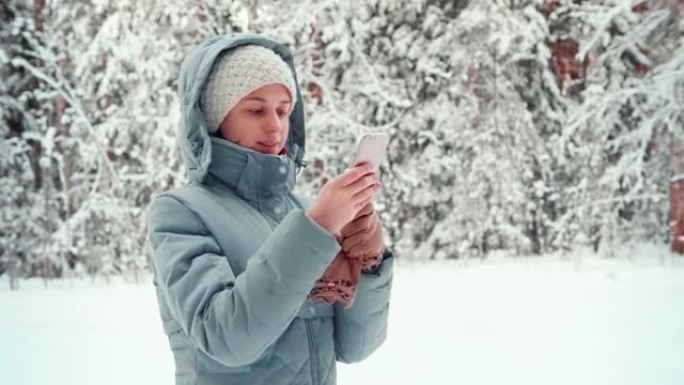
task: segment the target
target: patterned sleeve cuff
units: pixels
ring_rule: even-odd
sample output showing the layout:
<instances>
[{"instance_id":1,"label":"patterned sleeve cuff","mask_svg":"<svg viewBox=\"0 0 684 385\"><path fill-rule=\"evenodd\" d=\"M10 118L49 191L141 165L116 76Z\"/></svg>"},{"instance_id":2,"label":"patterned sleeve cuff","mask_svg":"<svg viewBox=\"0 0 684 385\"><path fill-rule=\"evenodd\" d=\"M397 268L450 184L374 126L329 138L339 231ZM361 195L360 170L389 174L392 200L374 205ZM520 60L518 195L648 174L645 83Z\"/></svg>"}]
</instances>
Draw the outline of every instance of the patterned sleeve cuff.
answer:
<instances>
[{"instance_id":1,"label":"patterned sleeve cuff","mask_svg":"<svg viewBox=\"0 0 684 385\"><path fill-rule=\"evenodd\" d=\"M377 272L381 266L383 261L392 257L393 254L391 250L387 248L384 248L383 252L375 257L374 256L375 262L375 263L369 267L361 270L363 271L360 271L364 274L373 274L377 273Z\"/></svg>"}]
</instances>

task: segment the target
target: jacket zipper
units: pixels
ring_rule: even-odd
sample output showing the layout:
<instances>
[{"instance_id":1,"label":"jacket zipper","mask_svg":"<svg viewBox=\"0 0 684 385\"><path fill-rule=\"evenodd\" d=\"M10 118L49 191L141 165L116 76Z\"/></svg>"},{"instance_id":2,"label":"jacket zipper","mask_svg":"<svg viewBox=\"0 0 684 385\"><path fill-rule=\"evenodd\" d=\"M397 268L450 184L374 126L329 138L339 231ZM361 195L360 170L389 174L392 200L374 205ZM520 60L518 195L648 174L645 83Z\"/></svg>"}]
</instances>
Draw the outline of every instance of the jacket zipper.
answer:
<instances>
[{"instance_id":1,"label":"jacket zipper","mask_svg":"<svg viewBox=\"0 0 684 385\"><path fill-rule=\"evenodd\" d=\"M312 322L308 319L304 319L307 331L307 335L311 357L311 368L312 384L314 385L318 383L317 378L318 369L317 358L317 354L313 337L313 334L310 322Z\"/></svg>"}]
</instances>

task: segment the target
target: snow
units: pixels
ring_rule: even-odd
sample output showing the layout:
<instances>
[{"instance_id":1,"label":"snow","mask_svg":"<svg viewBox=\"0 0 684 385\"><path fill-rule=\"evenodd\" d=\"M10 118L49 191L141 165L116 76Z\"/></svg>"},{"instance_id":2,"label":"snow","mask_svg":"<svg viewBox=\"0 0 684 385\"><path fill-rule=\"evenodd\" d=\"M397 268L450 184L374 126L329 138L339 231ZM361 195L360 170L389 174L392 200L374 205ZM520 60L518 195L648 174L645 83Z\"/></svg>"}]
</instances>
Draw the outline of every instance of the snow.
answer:
<instances>
[{"instance_id":1,"label":"snow","mask_svg":"<svg viewBox=\"0 0 684 385\"><path fill-rule=\"evenodd\" d=\"M642 248L612 259L601 259L589 253L565 256L478 259L424 263L398 261L395 272L388 338L384 345L363 363L338 365L338 384L466 384L471 385L498 384L583 384L587 385L680 384L684 374L684 260L657 248ZM50 281L47 290L41 280L21 281L19 291L10 291L7 278L0 279L0 384L173 384L173 362L161 326L150 276L135 284L118 277L107 284L103 279Z\"/></svg>"}]
</instances>

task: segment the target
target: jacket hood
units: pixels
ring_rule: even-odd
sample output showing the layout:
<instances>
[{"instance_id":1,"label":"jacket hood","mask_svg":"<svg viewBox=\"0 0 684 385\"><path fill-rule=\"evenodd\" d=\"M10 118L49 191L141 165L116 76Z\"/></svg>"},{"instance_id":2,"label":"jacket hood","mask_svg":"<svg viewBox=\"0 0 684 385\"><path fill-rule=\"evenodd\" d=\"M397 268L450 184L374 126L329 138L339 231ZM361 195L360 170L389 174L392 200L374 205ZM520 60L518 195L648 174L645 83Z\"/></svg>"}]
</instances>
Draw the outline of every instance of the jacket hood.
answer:
<instances>
[{"instance_id":1,"label":"jacket hood","mask_svg":"<svg viewBox=\"0 0 684 385\"><path fill-rule=\"evenodd\" d=\"M188 179L192 182L202 182L207 175L212 159L211 135L209 133L205 116L201 108L200 98L204 87L214 66L222 55L230 50L243 45L258 45L271 49L285 61L292 72L296 87L297 100L290 116L290 129L286 143L287 157L293 161L297 169L304 167L307 163L303 160L305 152L305 129L303 105L292 56L286 47L274 41L259 35L249 34L231 34L207 39L188 54L182 63L178 84L181 113L181 119L177 134L179 146L184 162Z\"/></svg>"}]
</instances>

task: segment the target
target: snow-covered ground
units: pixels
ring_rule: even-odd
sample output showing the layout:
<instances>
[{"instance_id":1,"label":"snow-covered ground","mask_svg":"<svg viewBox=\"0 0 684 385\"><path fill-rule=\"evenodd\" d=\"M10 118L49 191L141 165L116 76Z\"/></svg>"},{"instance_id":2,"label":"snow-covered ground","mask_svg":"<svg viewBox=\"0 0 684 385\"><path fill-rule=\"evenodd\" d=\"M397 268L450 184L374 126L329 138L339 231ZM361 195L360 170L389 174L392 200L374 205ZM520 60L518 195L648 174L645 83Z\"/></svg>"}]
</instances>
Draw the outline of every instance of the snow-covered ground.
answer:
<instances>
[{"instance_id":1,"label":"snow-covered ground","mask_svg":"<svg viewBox=\"0 0 684 385\"><path fill-rule=\"evenodd\" d=\"M344 385L383 384L508 384L680 385L684 383L684 259L648 247L633 258L562 257L472 260L425 264L400 261L396 266L388 339L384 345L366 361L352 365L339 364L338 384ZM153 289L147 278L144 283L65 280L50 283L47 290L41 280L22 281L20 291L10 291L7 278L0 280L0 384L128 384L173 384L173 362L159 321Z\"/></svg>"}]
</instances>

